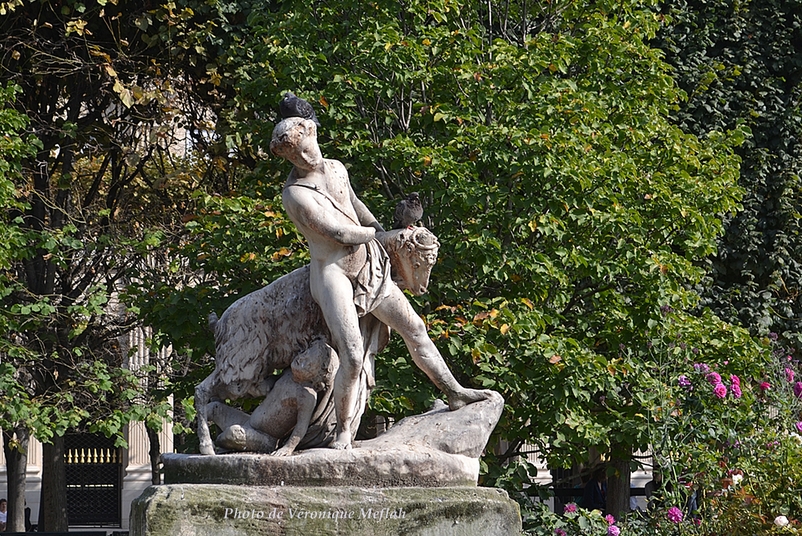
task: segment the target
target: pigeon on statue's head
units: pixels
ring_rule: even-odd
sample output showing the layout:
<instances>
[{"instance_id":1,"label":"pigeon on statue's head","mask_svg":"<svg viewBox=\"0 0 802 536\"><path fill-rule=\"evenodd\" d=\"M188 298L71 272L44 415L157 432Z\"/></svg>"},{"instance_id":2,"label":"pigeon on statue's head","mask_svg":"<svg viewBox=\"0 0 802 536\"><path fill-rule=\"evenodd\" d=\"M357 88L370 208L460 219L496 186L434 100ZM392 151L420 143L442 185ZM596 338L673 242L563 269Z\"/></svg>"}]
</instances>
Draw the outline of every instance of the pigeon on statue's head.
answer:
<instances>
[{"instance_id":1,"label":"pigeon on statue's head","mask_svg":"<svg viewBox=\"0 0 802 536\"><path fill-rule=\"evenodd\" d=\"M314 110L311 104L305 100L298 97L293 92L287 92L281 101L279 107L280 114L283 119L294 117L299 117L313 121L317 127L321 127Z\"/></svg>"},{"instance_id":2,"label":"pigeon on statue's head","mask_svg":"<svg viewBox=\"0 0 802 536\"><path fill-rule=\"evenodd\" d=\"M400 229L409 227L422 218L423 214L423 210L420 198L418 192L412 192L403 200L399 202L395 210L393 229Z\"/></svg>"}]
</instances>

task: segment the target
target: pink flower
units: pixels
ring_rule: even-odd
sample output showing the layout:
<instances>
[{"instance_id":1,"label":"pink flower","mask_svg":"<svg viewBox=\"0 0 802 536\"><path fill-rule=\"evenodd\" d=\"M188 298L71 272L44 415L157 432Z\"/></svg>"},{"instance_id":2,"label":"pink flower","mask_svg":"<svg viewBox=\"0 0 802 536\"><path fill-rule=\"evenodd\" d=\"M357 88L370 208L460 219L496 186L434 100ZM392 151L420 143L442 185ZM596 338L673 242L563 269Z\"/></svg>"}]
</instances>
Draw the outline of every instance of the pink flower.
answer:
<instances>
[{"instance_id":1,"label":"pink flower","mask_svg":"<svg viewBox=\"0 0 802 536\"><path fill-rule=\"evenodd\" d=\"M798 422L796 422L795 425L796 428L799 433L802 434L802 421Z\"/></svg>"},{"instance_id":2,"label":"pink flower","mask_svg":"<svg viewBox=\"0 0 802 536\"><path fill-rule=\"evenodd\" d=\"M669 521L675 524L682 522L684 516L681 510L677 507L670 507L667 512L667 517Z\"/></svg>"},{"instance_id":3,"label":"pink flower","mask_svg":"<svg viewBox=\"0 0 802 536\"><path fill-rule=\"evenodd\" d=\"M797 381L794 385L793 390L795 396L799 398L802 398L802 382Z\"/></svg>"},{"instance_id":4,"label":"pink flower","mask_svg":"<svg viewBox=\"0 0 802 536\"><path fill-rule=\"evenodd\" d=\"M718 373L714 372L711 372L705 376L706 380L712 385L716 385L721 383L721 377Z\"/></svg>"},{"instance_id":5,"label":"pink flower","mask_svg":"<svg viewBox=\"0 0 802 536\"><path fill-rule=\"evenodd\" d=\"M691 382L686 375L680 375L678 379L678 383L681 387L688 388L692 388L692 384Z\"/></svg>"},{"instance_id":6,"label":"pink flower","mask_svg":"<svg viewBox=\"0 0 802 536\"><path fill-rule=\"evenodd\" d=\"M607 521L608 525L612 525L615 524L616 521L613 515L609 514L605 516L605 520Z\"/></svg>"},{"instance_id":7,"label":"pink flower","mask_svg":"<svg viewBox=\"0 0 802 536\"><path fill-rule=\"evenodd\" d=\"M770 389L771 389L771 384L765 381L760 383L759 387L762 393L763 392L764 392Z\"/></svg>"},{"instance_id":8,"label":"pink flower","mask_svg":"<svg viewBox=\"0 0 802 536\"><path fill-rule=\"evenodd\" d=\"M613 525L612 525L608 527L607 535L610 536L619 536L620 534L620 530L617 526Z\"/></svg>"},{"instance_id":9,"label":"pink flower","mask_svg":"<svg viewBox=\"0 0 802 536\"><path fill-rule=\"evenodd\" d=\"M574 503L569 503L564 506L564 513L573 513L577 511L577 505Z\"/></svg>"},{"instance_id":10,"label":"pink flower","mask_svg":"<svg viewBox=\"0 0 802 536\"><path fill-rule=\"evenodd\" d=\"M709 367L707 364L701 363L696 363L698 364L694 364L694 369L699 372L703 372L704 373L709 371Z\"/></svg>"},{"instance_id":11,"label":"pink flower","mask_svg":"<svg viewBox=\"0 0 802 536\"><path fill-rule=\"evenodd\" d=\"M725 398L727 394L727 389L726 387L723 383L719 383L715 385L714 390L714 394L720 399L721 399Z\"/></svg>"},{"instance_id":12,"label":"pink flower","mask_svg":"<svg viewBox=\"0 0 802 536\"><path fill-rule=\"evenodd\" d=\"M734 374L730 376L730 381L732 385L736 385L740 386L741 384L740 378L736 375L735 376Z\"/></svg>"},{"instance_id":13,"label":"pink flower","mask_svg":"<svg viewBox=\"0 0 802 536\"><path fill-rule=\"evenodd\" d=\"M793 383L795 378L795 374L794 370L789 367L785 367L785 372L786 378L789 383Z\"/></svg>"},{"instance_id":14,"label":"pink flower","mask_svg":"<svg viewBox=\"0 0 802 536\"><path fill-rule=\"evenodd\" d=\"M567 534L563 529L559 528L555 528L554 533L555 536L567 536Z\"/></svg>"},{"instance_id":15,"label":"pink flower","mask_svg":"<svg viewBox=\"0 0 802 536\"><path fill-rule=\"evenodd\" d=\"M730 388L734 397L734 398L738 399L742 397L742 392L739 384L732 384Z\"/></svg>"}]
</instances>

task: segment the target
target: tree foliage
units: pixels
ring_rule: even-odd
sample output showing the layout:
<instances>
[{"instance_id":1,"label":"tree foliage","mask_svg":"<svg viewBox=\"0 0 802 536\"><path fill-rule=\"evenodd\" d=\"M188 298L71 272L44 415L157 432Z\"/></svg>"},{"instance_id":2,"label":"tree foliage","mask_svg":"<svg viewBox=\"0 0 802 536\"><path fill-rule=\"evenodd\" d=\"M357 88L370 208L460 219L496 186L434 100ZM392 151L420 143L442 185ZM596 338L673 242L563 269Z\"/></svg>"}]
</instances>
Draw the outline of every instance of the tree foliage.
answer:
<instances>
[{"instance_id":1,"label":"tree foliage","mask_svg":"<svg viewBox=\"0 0 802 536\"><path fill-rule=\"evenodd\" d=\"M2 353L4 387L16 387L19 396L4 388L0 417L3 430L27 429L38 439L50 443L71 427L116 436L122 445L124 427L131 418L155 423L171 409L159 398L146 405L141 377L152 369L129 370L123 336L142 323L119 303L119 294L143 265L154 260L149 251L178 223L190 200L187 192L200 180L181 172L187 159L174 148L193 136L202 142L208 105L215 98L201 57L207 52L197 43L172 43L170 34L176 27L197 26L193 9L166 4L118 1L13 1L0 3L0 79L22 88L12 105L28 121L24 128L38 139L34 153L14 155L15 172L10 178L12 198L3 200L3 231L12 256L3 259L2 299L5 324ZM62 489L60 499L48 497L45 524L48 530L66 529ZM207 99L190 99L193 82L204 89ZM213 181L219 174L201 172L199 177ZM205 4L197 16L205 17L213 6ZM205 78L189 69L199 64Z\"/></svg>"},{"instance_id":2,"label":"tree foliage","mask_svg":"<svg viewBox=\"0 0 802 536\"><path fill-rule=\"evenodd\" d=\"M558 463L584 460L589 446L623 455L648 444L648 410L654 406L659 383L648 347L667 310L686 311L698 304L692 286L702 279L699 261L714 251L722 218L736 211L742 191L736 185L738 161L732 150L749 131L712 132L700 140L670 123L669 115L681 98L659 53L649 45L662 20L641 3L568 3L527 10L527 3L483 4L444 2L317 4L286 2L250 12L247 46L223 59L238 89L230 109L221 109L241 153L265 155L281 93L291 89L317 106L324 155L345 161L359 194L386 225L395 201L410 191L419 191L426 202L426 222L443 244L428 295L416 302L447 361L464 383L498 389L509 401L497 433L510 442L509 450L489 463L491 472L532 442ZM212 309L306 261L304 248L283 217L277 194L288 170L285 163L264 155L253 176L224 198L207 197L187 227L191 239L173 251L189 269L182 282L203 273L201 286L166 284L142 308L155 313L168 338L210 349L211 335L196 340L204 318L195 312L189 325L179 326L199 302ZM434 393L397 342L378 361L378 384L372 403L375 411L396 416L424 407ZM708 362L730 359L743 365L760 352L747 336L707 314L682 317L688 336L700 338Z\"/></svg>"},{"instance_id":3,"label":"tree foliage","mask_svg":"<svg viewBox=\"0 0 802 536\"><path fill-rule=\"evenodd\" d=\"M607 449L613 442L645 447L643 408L651 405L652 364L643 353L650 329L661 320L661 307L689 308L696 300L688 287L703 276L695 263L713 251L723 215L735 210L741 191L735 185L738 169L731 147L743 140L745 132L712 133L702 141L671 125L667 116L680 97L658 52L649 46L660 21L638 3L593 4L571 3L523 22L521 11L508 11L509 20L539 28L522 39L501 39L491 22L493 13L469 3L406 4L401 10L389 3L375 2L357 19L344 16L354 5L315 5L311 15L294 5L251 19L258 39L252 52L261 75L242 83L242 99L258 110L273 110L281 91L292 88L319 105L326 154L345 160L359 189L386 194L373 202L381 221L390 198L417 189L428 202L426 220L443 244L427 303L421 305L439 346L465 380L500 390L509 400L500 431L517 448L525 441L536 441L543 449L577 456L591 444ZM395 413L407 376L380 386L375 406ZM378 378L391 377L399 361L388 357ZM254 130L254 142L266 146L269 124Z\"/></svg>"},{"instance_id":4,"label":"tree foliage","mask_svg":"<svg viewBox=\"0 0 802 536\"><path fill-rule=\"evenodd\" d=\"M763 336L775 331L796 348L800 346L802 299L800 292L802 240L800 221L802 201L799 175L802 168L802 124L799 105L802 94L802 4L798 1L771 0L758 2L687 1L664 4L663 11L673 20L660 34L656 44L666 53L666 61L672 65L675 78L688 97L673 116L674 121L688 131L703 137L709 131L734 128L738 124L748 125L753 135L736 151L743 161L739 184L747 193L743 201L743 210L726 221L726 232L709 264L710 275L704 284L705 303L723 317L740 324Z\"/></svg>"}]
</instances>

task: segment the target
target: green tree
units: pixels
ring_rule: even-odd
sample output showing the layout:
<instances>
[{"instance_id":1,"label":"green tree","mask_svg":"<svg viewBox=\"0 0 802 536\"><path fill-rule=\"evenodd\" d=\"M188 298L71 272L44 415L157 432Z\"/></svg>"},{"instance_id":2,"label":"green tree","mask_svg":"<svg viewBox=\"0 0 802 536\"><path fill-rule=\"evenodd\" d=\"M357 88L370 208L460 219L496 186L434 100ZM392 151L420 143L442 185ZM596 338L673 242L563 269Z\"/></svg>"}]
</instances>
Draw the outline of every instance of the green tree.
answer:
<instances>
[{"instance_id":1,"label":"green tree","mask_svg":"<svg viewBox=\"0 0 802 536\"><path fill-rule=\"evenodd\" d=\"M687 98L672 115L673 121L689 132L702 136L711 131L729 129L739 124L748 125L753 135L736 152L743 161L739 184L747 193L743 201L743 210L726 220L726 232L720 241L717 253L709 259L709 276L704 282L704 302L723 318L742 325L762 336L774 331L798 350L802 341L802 296L800 292L802 241L800 226L802 151L802 122L799 108L802 89L802 2L791 0L720 2L687 1L666 3L660 8L673 21L663 28L656 43L664 52L679 87L687 94Z\"/></svg>"},{"instance_id":2,"label":"green tree","mask_svg":"<svg viewBox=\"0 0 802 536\"><path fill-rule=\"evenodd\" d=\"M63 478L63 434L71 427L120 437L129 419L143 419L151 426L170 409L162 403L145 407L141 380L125 367L125 355L118 338L141 323L119 303L119 294L138 272L137 267L154 259L149 253L172 222L180 221L197 179L181 172L187 162L174 148L181 142L203 142L210 102L219 97L203 56L208 52L193 31L209 36L221 6L200 2L197 13L188 6L99 1L33 2L12 0L0 2L1 81L12 81L23 89L13 106L31 120L26 128L40 139L35 153L18 156L19 172L12 176L14 201L3 204L3 233L15 239L2 245L14 246L3 272L2 310L7 311L3 355L4 404L0 411L4 431L24 431L44 441L43 516L39 530L66 530L66 488ZM201 178L212 181L225 174L206 173ZM207 99L194 99L196 89ZM229 28L213 28L224 35Z\"/></svg>"},{"instance_id":3,"label":"green tree","mask_svg":"<svg viewBox=\"0 0 802 536\"><path fill-rule=\"evenodd\" d=\"M24 508L25 474L27 456L28 432L25 426L20 426L23 414L30 409L26 407L27 393L18 382L13 366L5 358L0 365L0 426L3 430L3 444L7 467L8 501L7 531L24 531ZM11 85L0 89L0 208L20 207L15 196L15 183L21 173L23 160L35 154L39 140L23 134L28 124L27 118L10 107L19 88ZM8 273L16 257L16 249L24 247L24 238L16 228L0 224L0 271L0 295L7 295L14 290L14 284ZM13 355L17 349L11 338L16 323L14 314L4 308L0 316L0 356Z\"/></svg>"},{"instance_id":4,"label":"green tree","mask_svg":"<svg viewBox=\"0 0 802 536\"><path fill-rule=\"evenodd\" d=\"M286 3L250 13L251 38L240 55L227 56L239 83L233 110L221 110L245 151L255 154L267 147L281 93L291 89L317 106L324 154L347 162L357 190L386 225L396 199L415 189L427 201L425 222L440 238L442 246L429 294L417 302L439 347L463 382L500 390L509 402L497 432L511 447L488 462L489 481L501 480L502 463L514 459L529 442L556 463L569 464L585 460L590 446L613 457L617 469L611 481L614 511L625 507L631 450L647 447L649 418L659 384L648 348L651 333L662 325L665 308L681 311L697 306L697 295L690 289L704 274L697 264L714 250L723 215L736 211L742 191L736 186L738 162L732 151L748 131L712 132L700 140L669 122L669 114L681 98L658 51L649 46L661 20L642 2L572 2L534 7L527 3L379 2L367 4ZM398 344L380 358L372 406L378 412L396 415L422 407L434 394ZM733 341L733 345L705 344L709 362L758 355L750 341L710 315L686 318L688 331L708 340ZM191 224L197 241L224 249L196 266L206 273L223 274L232 267L213 264L219 259L245 259L232 225L222 237L214 211ZM278 159L267 158L256 167L256 179L240 183L235 195L258 196L270 214L279 214L277 191L288 170ZM245 248L268 271L277 249L269 232L257 246ZM281 262L304 262L296 241L291 241ZM225 292L245 290L239 282ZM255 272L252 281L269 279Z\"/></svg>"}]
</instances>

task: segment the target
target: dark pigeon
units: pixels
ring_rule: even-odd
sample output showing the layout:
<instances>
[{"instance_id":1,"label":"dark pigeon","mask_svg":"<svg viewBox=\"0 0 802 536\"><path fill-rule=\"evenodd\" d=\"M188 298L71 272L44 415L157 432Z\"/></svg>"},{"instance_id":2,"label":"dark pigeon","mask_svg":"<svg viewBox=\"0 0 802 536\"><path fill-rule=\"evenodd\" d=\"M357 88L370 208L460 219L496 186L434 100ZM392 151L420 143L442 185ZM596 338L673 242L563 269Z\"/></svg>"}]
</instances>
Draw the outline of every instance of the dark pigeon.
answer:
<instances>
[{"instance_id":1,"label":"dark pigeon","mask_svg":"<svg viewBox=\"0 0 802 536\"><path fill-rule=\"evenodd\" d=\"M402 229L411 226L422 218L423 214L423 210L420 198L418 192L412 192L403 200L399 202L395 210L393 229Z\"/></svg>"},{"instance_id":2,"label":"dark pigeon","mask_svg":"<svg viewBox=\"0 0 802 536\"><path fill-rule=\"evenodd\" d=\"M317 118L314 110L311 104L305 100L298 97L291 92L286 92L280 104L280 114L283 119L294 117L299 117L313 121L317 127L321 126Z\"/></svg>"}]
</instances>

